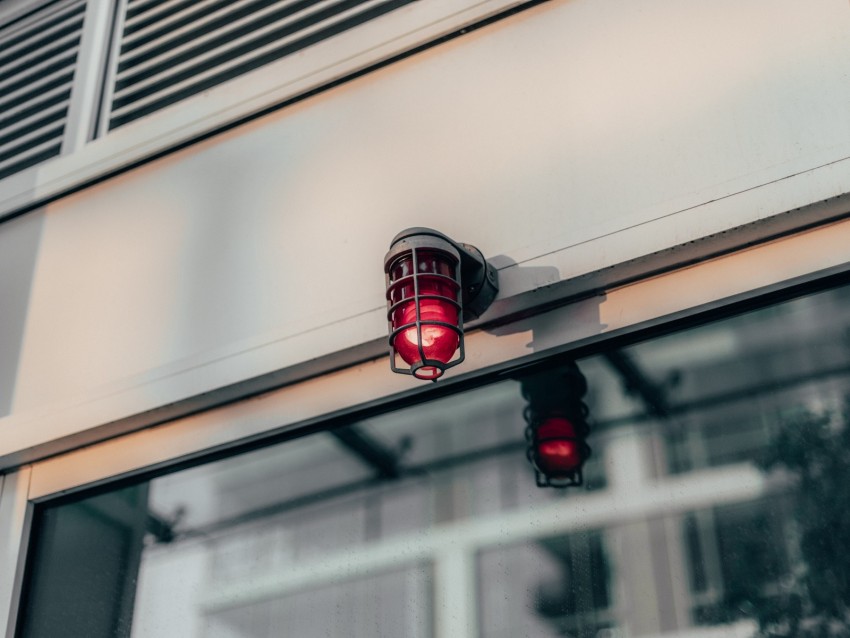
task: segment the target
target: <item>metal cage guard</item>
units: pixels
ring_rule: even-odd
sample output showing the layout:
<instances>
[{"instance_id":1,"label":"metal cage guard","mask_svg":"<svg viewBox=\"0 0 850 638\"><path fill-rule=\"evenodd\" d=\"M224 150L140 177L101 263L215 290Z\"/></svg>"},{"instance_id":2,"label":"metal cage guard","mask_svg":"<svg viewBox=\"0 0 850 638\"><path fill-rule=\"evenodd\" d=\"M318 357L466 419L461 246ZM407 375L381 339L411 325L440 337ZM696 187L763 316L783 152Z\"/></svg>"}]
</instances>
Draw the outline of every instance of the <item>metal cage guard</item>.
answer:
<instances>
[{"instance_id":1,"label":"metal cage guard","mask_svg":"<svg viewBox=\"0 0 850 638\"><path fill-rule=\"evenodd\" d=\"M461 363L465 357L462 326L463 310L460 277L460 259L448 252L444 252L454 263L455 279L438 273L419 273L419 263L418 252L424 250L422 246L412 245L409 252L412 261L413 273L395 280L390 279L393 265L409 254L406 250L395 256L386 269L386 285L387 291L390 357L392 372L416 376L417 371L424 367L434 367L441 371L439 377L447 369ZM448 363L426 357L423 347L422 325L441 326L453 330L458 336L458 353ZM396 365L397 350L395 344L396 337L404 331L412 327L416 327L416 341L420 360L406 368L401 368ZM458 325L432 320L423 320L421 316L421 303L422 299L434 299L447 302L457 309L458 317ZM441 295L420 293L420 283L423 279L440 282L454 288L458 300ZM394 328L393 315L400 307L412 302L415 308L415 320ZM393 304L393 292L413 283L413 297L402 297ZM443 252L429 245L425 249L431 252Z\"/></svg>"},{"instance_id":2,"label":"metal cage guard","mask_svg":"<svg viewBox=\"0 0 850 638\"><path fill-rule=\"evenodd\" d=\"M418 378L436 380L445 370L462 362L465 358L463 322L478 318L494 300L498 291L498 272L486 260L480 250L471 245L457 243L438 231L422 227L413 227L399 233L392 241L384 262L391 368L393 372L412 375ZM458 336L458 346L452 358L446 362L427 357L423 345L423 327L434 326L450 329ZM419 359L407 367L397 366L398 349L394 340L411 327L416 329L416 343ZM423 319L421 301L430 299L449 304L457 310L457 324L431 319ZM442 257L453 264L454 278L438 272L420 272L420 256L424 252ZM411 302L415 305L415 318L400 325L393 323L398 311ZM435 283L438 291L441 286L451 287L456 296L455 300L443 294L421 293L425 282ZM393 280L393 268L407 257L412 261L411 273ZM417 374L421 369L430 367L440 371L435 377L424 377ZM413 284L413 296L404 297L404 288Z\"/></svg>"}]
</instances>

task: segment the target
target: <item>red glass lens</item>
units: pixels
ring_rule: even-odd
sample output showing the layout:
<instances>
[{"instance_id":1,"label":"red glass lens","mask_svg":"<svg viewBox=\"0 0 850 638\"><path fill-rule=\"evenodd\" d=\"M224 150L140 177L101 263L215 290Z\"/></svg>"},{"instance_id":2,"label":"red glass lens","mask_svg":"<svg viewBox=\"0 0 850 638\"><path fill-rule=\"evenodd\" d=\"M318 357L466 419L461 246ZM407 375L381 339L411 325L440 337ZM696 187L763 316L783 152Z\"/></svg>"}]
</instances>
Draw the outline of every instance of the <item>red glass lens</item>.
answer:
<instances>
[{"instance_id":1,"label":"red glass lens","mask_svg":"<svg viewBox=\"0 0 850 638\"><path fill-rule=\"evenodd\" d=\"M448 326L436 325L429 322L440 322L458 326L458 308L451 301L457 301L457 288L453 281L455 276L454 265L447 256L434 252L422 251L417 253L418 263L417 273L420 301L419 315L420 330L414 325L397 334L392 345L404 362L412 366L421 362L419 347L419 336L421 332L422 350L426 359L449 363L459 345L459 333ZM409 282L392 290L392 304L409 298L409 302L403 303L393 312L392 321L394 329L407 324L415 324L417 317L414 296L414 284L412 278ZM390 278L393 282L413 274L413 259L411 254L398 260L391 268ZM443 370L433 366L423 366L414 372L415 376L424 379L436 379L442 374ZM437 295L445 299L421 298L428 295ZM452 279L447 280L429 275L443 275Z\"/></svg>"},{"instance_id":2,"label":"red glass lens","mask_svg":"<svg viewBox=\"0 0 850 638\"><path fill-rule=\"evenodd\" d=\"M537 459L541 471L554 477L570 474L580 469L583 463L583 453L581 441L577 435L575 427L568 419L558 416L546 418L537 428Z\"/></svg>"}]
</instances>

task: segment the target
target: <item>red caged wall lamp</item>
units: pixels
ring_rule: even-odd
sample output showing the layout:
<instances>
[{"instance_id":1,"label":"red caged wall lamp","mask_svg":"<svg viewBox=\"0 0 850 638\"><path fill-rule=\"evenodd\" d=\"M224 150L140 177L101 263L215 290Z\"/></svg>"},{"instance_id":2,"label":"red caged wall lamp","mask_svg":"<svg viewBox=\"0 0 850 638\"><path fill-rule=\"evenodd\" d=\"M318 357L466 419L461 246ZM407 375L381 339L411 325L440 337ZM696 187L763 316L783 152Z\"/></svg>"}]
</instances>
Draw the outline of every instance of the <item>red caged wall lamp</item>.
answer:
<instances>
[{"instance_id":1,"label":"red caged wall lamp","mask_svg":"<svg viewBox=\"0 0 850 638\"><path fill-rule=\"evenodd\" d=\"M557 487L580 486L583 481L582 468L592 451L585 441L589 431L587 422L588 410L582 399L587 390L587 382L575 363L571 362L559 369L527 377L521 381L521 391L528 404L524 411L526 423L527 456L535 470L536 482L539 487Z\"/></svg>"},{"instance_id":2,"label":"red caged wall lamp","mask_svg":"<svg viewBox=\"0 0 850 638\"><path fill-rule=\"evenodd\" d=\"M463 322L477 318L490 306L498 291L498 273L478 249L471 245L458 243L436 230L415 226L401 232L392 241L384 262L388 311L390 357L393 372L412 375L419 379L436 381L447 369L464 361ZM398 366L399 358L407 365Z\"/></svg>"}]
</instances>

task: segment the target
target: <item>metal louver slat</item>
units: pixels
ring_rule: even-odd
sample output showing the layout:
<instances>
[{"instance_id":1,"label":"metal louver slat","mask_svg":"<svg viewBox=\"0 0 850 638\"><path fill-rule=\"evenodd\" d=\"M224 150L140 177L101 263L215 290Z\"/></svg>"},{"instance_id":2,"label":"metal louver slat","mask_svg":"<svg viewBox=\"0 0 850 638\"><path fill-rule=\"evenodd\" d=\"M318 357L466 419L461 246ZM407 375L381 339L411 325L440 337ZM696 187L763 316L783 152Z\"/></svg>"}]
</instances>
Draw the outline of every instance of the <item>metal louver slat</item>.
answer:
<instances>
[{"instance_id":1,"label":"metal louver slat","mask_svg":"<svg viewBox=\"0 0 850 638\"><path fill-rule=\"evenodd\" d=\"M148 0L148 2L131 0L126 13L125 24L130 28L124 32L129 34L138 28L143 28L152 22L159 20L196 3L198 0Z\"/></svg>"},{"instance_id":2,"label":"metal louver slat","mask_svg":"<svg viewBox=\"0 0 850 638\"><path fill-rule=\"evenodd\" d=\"M29 67L26 72L21 74L10 77L0 83L0 96L7 95L27 85L35 78L52 74L57 71L72 68L73 63L76 55L76 50L72 50L54 58L51 58L40 63Z\"/></svg>"},{"instance_id":3,"label":"metal louver slat","mask_svg":"<svg viewBox=\"0 0 850 638\"><path fill-rule=\"evenodd\" d=\"M165 2L169 2L169 0L129 0L127 12L127 17L135 16L155 8Z\"/></svg>"},{"instance_id":4,"label":"metal louver slat","mask_svg":"<svg viewBox=\"0 0 850 638\"><path fill-rule=\"evenodd\" d=\"M166 0L147 10L145 25L138 21L130 34L125 28L111 107L110 128L117 127L195 94L368 22L416 0L230 0L204 0L193 2Z\"/></svg>"},{"instance_id":5,"label":"metal louver slat","mask_svg":"<svg viewBox=\"0 0 850 638\"><path fill-rule=\"evenodd\" d=\"M149 52L143 56L133 56L125 64L119 65L118 89L122 88L168 71L178 65L194 61L199 66L216 56L219 61L249 53L262 45L290 35L358 5L369 0L299 0L285 5L280 13L275 13L273 17L265 15L258 19L253 16L222 28L207 29L200 31L187 43L170 51L169 42L160 50Z\"/></svg>"},{"instance_id":6,"label":"metal louver slat","mask_svg":"<svg viewBox=\"0 0 850 638\"><path fill-rule=\"evenodd\" d=\"M48 42L53 41L77 29L82 19L83 4L69 5L60 13L54 14L49 21L35 29L25 30L15 36L4 40L3 46L0 50L0 63L7 59L13 59L44 46Z\"/></svg>"},{"instance_id":7,"label":"metal louver slat","mask_svg":"<svg viewBox=\"0 0 850 638\"><path fill-rule=\"evenodd\" d=\"M27 133L17 138L13 141L0 146L0 163L21 154L30 149L36 147L49 141L54 141L61 138L63 130L61 122L57 123L54 122L36 129L31 130Z\"/></svg>"},{"instance_id":8,"label":"metal louver slat","mask_svg":"<svg viewBox=\"0 0 850 638\"><path fill-rule=\"evenodd\" d=\"M121 49L122 53L129 53L167 36L200 28L207 22L221 15L231 15L237 18L240 10L252 11L252 6L261 2L266 5L274 5L276 0L198 0L198 1L160 20L151 23L144 27L125 34Z\"/></svg>"},{"instance_id":9,"label":"metal louver slat","mask_svg":"<svg viewBox=\"0 0 850 638\"><path fill-rule=\"evenodd\" d=\"M4 51L0 56L0 68L7 68L11 66L21 66L17 63L26 60L38 59L47 51L51 51L59 45L68 44L75 46L80 36L80 30L83 24L83 19L81 15L74 15L69 18L67 22L62 23L53 33L45 34L41 32L34 33L31 39L17 46L14 51Z\"/></svg>"},{"instance_id":10,"label":"metal louver slat","mask_svg":"<svg viewBox=\"0 0 850 638\"><path fill-rule=\"evenodd\" d=\"M60 0L48 4L22 18L0 28L0 41L4 44L0 50L0 179L57 155L61 152L86 5L84 0Z\"/></svg>"},{"instance_id":11,"label":"metal louver slat","mask_svg":"<svg viewBox=\"0 0 850 638\"><path fill-rule=\"evenodd\" d=\"M64 119L67 114L68 105L68 100L64 100L46 108L40 110L18 121L4 129L2 135L0 135L0 146L4 146L30 131Z\"/></svg>"},{"instance_id":12,"label":"metal louver slat","mask_svg":"<svg viewBox=\"0 0 850 638\"><path fill-rule=\"evenodd\" d=\"M260 16L253 15L220 28L195 35L191 41L172 49L167 42L155 51L156 57L149 55L143 61L133 57L122 71L120 66L117 81L118 88L135 85L164 73L174 73L186 68L201 66L208 60L240 51L250 52L258 47L256 43L271 34L275 36L274 40L281 40L287 30L293 33L305 32L325 16L333 20L335 12L342 11L340 0L301 0L297 2L289 3L282 15L267 16L264 11ZM369 0L348 0L359 5Z\"/></svg>"},{"instance_id":13,"label":"metal louver slat","mask_svg":"<svg viewBox=\"0 0 850 638\"><path fill-rule=\"evenodd\" d=\"M70 88L67 86L59 86L47 91L41 93L34 99L9 109L0 112L0 133L7 127L35 113L59 103L68 99L70 94Z\"/></svg>"},{"instance_id":14,"label":"metal louver slat","mask_svg":"<svg viewBox=\"0 0 850 638\"><path fill-rule=\"evenodd\" d=\"M59 154L61 150L61 135L55 140L44 143L4 162L0 162L0 180L14 173L34 165Z\"/></svg>"},{"instance_id":15,"label":"metal louver slat","mask_svg":"<svg viewBox=\"0 0 850 638\"><path fill-rule=\"evenodd\" d=\"M220 29L232 31L241 26L252 22L268 24L318 4L323 4L322 0L205 0L172 16L167 20L137 32L125 38L121 48L122 58L120 68L124 69L146 61L152 57L182 44L191 43L199 37L208 37L212 32ZM250 27L241 33L250 32Z\"/></svg>"},{"instance_id":16,"label":"metal louver slat","mask_svg":"<svg viewBox=\"0 0 850 638\"><path fill-rule=\"evenodd\" d=\"M80 29L76 31L50 43L50 45L31 52L24 56L9 59L5 65L0 64L0 82L25 72L33 66L49 60L70 50L76 52L80 36Z\"/></svg>"},{"instance_id":17,"label":"metal louver slat","mask_svg":"<svg viewBox=\"0 0 850 638\"><path fill-rule=\"evenodd\" d=\"M62 68L47 75L37 74L35 80L28 82L16 90L0 93L0 113L6 112L15 107L33 100L58 87L69 86L73 77L73 68Z\"/></svg>"},{"instance_id":18,"label":"metal louver slat","mask_svg":"<svg viewBox=\"0 0 850 638\"><path fill-rule=\"evenodd\" d=\"M240 74L232 70L251 64L259 58L287 47L296 50L304 46L297 46L317 34L332 28L355 11L351 10L345 13L320 22L314 22L308 27L302 26L309 20L316 17L314 13L293 23L288 23L284 26L272 25L272 32L264 30L257 36L273 41L263 47L257 47L257 38L248 38L236 47L222 51L215 49L206 54L174 68L170 68L159 76L131 85L116 93L114 104L119 108L131 103L148 104L160 97L212 79L226 72L234 76ZM361 5L378 6L382 4L382 0L358 1ZM280 37L280 35L289 31L289 37ZM335 9L339 9L342 3L337 2ZM242 55L238 57L233 56L243 51ZM325 3L331 5L333 1Z\"/></svg>"}]
</instances>

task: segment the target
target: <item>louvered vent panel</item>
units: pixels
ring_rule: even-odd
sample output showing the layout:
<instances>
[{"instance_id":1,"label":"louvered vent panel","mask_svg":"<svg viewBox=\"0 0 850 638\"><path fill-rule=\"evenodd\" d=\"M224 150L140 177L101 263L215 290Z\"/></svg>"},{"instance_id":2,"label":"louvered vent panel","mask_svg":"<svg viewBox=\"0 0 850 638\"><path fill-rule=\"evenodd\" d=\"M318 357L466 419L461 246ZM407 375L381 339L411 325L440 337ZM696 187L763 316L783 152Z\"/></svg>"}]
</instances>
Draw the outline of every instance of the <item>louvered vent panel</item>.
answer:
<instances>
[{"instance_id":1,"label":"louvered vent panel","mask_svg":"<svg viewBox=\"0 0 850 638\"><path fill-rule=\"evenodd\" d=\"M110 128L115 128L240 75L354 28L415 0L129 0L125 20L112 105Z\"/></svg>"},{"instance_id":2,"label":"louvered vent panel","mask_svg":"<svg viewBox=\"0 0 850 638\"><path fill-rule=\"evenodd\" d=\"M85 8L85 0L67 0L49 4L38 11L9 24L0 27L0 179L60 154Z\"/></svg>"}]
</instances>

